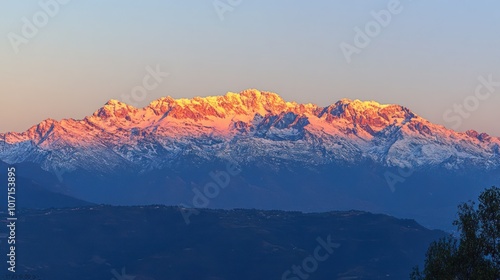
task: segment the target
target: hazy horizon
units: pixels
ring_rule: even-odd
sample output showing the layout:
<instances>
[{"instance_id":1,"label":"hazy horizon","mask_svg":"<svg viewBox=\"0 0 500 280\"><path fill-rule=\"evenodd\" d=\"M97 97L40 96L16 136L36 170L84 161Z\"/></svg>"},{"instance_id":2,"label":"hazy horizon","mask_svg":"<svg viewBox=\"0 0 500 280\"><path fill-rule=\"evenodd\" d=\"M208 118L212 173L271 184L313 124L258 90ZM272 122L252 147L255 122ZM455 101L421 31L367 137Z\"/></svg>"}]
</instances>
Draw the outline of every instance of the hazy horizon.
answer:
<instances>
[{"instance_id":1,"label":"hazy horizon","mask_svg":"<svg viewBox=\"0 0 500 280\"><path fill-rule=\"evenodd\" d=\"M93 113L111 98L121 100L142 84L150 69L158 68L168 74L137 103L141 107L160 97L188 98L237 92L250 88L275 92L286 100L325 106L344 98L376 101L382 103L403 105L432 122L453 128L456 123L445 120L443 115L457 104L466 104L480 83L479 76L500 82L498 50L500 46L500 38L493 35L500 24L496 11L500 4L492 1L469 3L417 1L319 1L309 5L299 1L224 1L226 10L222 13L214 6L215 1L200 1L196 3L185 3L181 1L108 1L104 3L93 1L63 1L31 38L22 35L27 22L41 21L40 13L45 11L41 4L50 0L38 2L2 2L0 32L5 38L0 42L2 106L0 132L22 132L45 119L82 118ZM479 101L455 129L461 131L472 129L500 137L500 129L493 120L499 119L500 87L488 97ZM355 46L356 27L363 29L383 10L391 5L397 10L375 36L347 60L341 47L343 43ZM450 113L456 119L458 113ZM17 38L17 47L12 38Z\"/></svg>"}]
</instances>

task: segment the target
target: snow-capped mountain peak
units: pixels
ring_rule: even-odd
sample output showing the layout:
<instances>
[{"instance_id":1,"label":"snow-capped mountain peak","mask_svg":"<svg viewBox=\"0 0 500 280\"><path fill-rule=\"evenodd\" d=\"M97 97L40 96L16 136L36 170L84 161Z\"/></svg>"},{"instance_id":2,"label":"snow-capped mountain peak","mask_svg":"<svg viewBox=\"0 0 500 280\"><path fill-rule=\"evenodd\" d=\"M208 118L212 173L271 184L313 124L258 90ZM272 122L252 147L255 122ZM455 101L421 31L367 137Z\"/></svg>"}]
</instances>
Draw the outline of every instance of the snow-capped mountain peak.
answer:
<instances>
[{"instance_id":1,"label":"snow-capped mountain peak","mask_svg":"<svg viewBox=\"0 0 500 280\"><path fill-rule=\"evenodd\" d=\"M181 154L194 154L203 158L227 158L250 161L264 155L290 162L306 162L312 166L332 162L354 162L367 159L389 166L408 166L445 165L449 168L456 168L468 164L476 164L488 167L500 167L499 151L500 139L472 131L461 133L433 124L400 105L380 104L374 101L366 101L343 99L327 107L286 101L275 93L250 89L237 93L230 92L222 96L197 97L190 99L159 98L143 108L137 108L116 100L110 100L93 114L81 120L70 119L59 121L48 119L22 133L10 133L0 134L0 160L10 163L33 162L40 164L48 170L82 168L92 170L130 164L139 168L152 168L170 163Z\"/></svg>"}]
</instances>

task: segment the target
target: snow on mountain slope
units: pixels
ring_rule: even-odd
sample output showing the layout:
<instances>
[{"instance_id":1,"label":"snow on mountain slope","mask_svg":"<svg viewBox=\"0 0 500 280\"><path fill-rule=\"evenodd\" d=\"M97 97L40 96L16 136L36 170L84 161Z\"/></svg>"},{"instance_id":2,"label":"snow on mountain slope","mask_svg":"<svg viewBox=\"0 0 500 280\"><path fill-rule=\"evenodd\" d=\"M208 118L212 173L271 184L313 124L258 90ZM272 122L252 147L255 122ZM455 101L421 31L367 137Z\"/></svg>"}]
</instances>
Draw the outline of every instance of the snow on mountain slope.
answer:
<instances>
[{"instance_id":1,"label":"snow on mountain slope","mask_svg":"<svg viewBox=\"0 0 500 280\"><path fill-rule=\"evenodd\" d=\"M266 158L283 162L308 164L312 166L330 163L349 164L368 159L384 166L417 168L433 166L440 166L450 169L460 169L471 165L482 168L491 169L500 167L500 139L472 131L459 133L431 123L400 105L382 105L376 102L343 99L327 107L284 101L278 94L251 89L239 93L229 93L223 96L187 99L160 98L143 108L136 108L112 99L92 115L81 120L68 119L60 121L48 119L22 133L12 133L0 134L0 159L8 163L34 162L51 171L69 171L77 169L104 172L116 169L134 168L143 171L173 165L183 155L195 155L208 161L217 158L241 162L261 161Z\"/></svg>"}]
</instances>

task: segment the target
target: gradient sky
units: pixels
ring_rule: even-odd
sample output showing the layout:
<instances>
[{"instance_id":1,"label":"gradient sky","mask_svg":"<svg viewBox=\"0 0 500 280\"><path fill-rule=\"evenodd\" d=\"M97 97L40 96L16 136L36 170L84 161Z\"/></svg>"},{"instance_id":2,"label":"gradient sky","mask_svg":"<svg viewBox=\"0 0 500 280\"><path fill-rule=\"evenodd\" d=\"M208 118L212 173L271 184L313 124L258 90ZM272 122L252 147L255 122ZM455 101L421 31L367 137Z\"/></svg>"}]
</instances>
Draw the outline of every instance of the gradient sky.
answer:
<instances>
[{"instance_id":1,"label":"gradient sky","mask_svg":"<svg viewBox=\"0 0 500 280\"><path fill-rule=\"evenodd\" d=\"M0 91L1 95L0 118L0 132L23 131L46 118L81 118L94 112L110 99L119 99L143 82L147 65L171 74L138 105L144 106L154 99L169 95L175 98L226 94L250 88L276 92L289 101L328 105L344 97L348 98L401 104L433 122L452 127L443 118L443 113L473 94L480 76L493 75L493 80L500 80L500 38L498 34L500 1L461 1L401 0L402 11L393 18L360 54L352 55L352 63L347 63L339 46L343 42L353 44L356 26L362 28L374 18L369 12L385 9L390 1L355 1L243 0L220 19L211 0L188 1L182 0L154 0L144 1L106 0L71 1L60 9L16 54L9 39L11 32L22 36L23 16L32 21L34 15L42 10L38 1L5 1L0 1ZM500 87L486 100L480 101L479 108L470 115L457 130L473 129L500 136L500 126L496 123L500 118ZM224 3L237 1L219 0Z\"/></svg>"}]
</instances>

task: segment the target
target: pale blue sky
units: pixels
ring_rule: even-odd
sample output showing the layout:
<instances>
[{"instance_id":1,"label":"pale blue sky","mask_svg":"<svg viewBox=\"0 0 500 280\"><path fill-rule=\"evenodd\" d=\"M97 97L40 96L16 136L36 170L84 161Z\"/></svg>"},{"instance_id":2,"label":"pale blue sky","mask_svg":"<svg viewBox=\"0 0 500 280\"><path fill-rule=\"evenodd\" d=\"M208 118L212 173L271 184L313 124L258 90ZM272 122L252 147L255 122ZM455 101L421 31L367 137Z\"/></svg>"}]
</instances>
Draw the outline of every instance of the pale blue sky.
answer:
<instances>
[{"instance_id":1,"label":"pale blue sky","mask_svg":"<svg viewBox=\"0 0 500 280\"><path fill-rule=\"evenodd\" d=\"M402 13L393 15L391 20L361 53L354 55L348 64L339 46L343 42L353 44L356 26L363 29L373 18L370 12L385 9L390 1L355 1L243 0L220 19L211 0L183 1L74 0L60 6L60 10L25 44L21 44L17 55L8 37L12 32L22 36L23 16L33 22L33 16L42 11L39 1L13 1L2 0L0 4L0 89L2 100L0 114L0 132L22 131L46 118L81 118L92 113L110 99L119 99L140 84L147 73L145 67L160 65L161 70L171 74L136 104L143 106L154 99L169 95L176 98L224 94L229 91L237 92L249 88L276 92L289 101L308 102L326 105L345 97L349 98L401 104L433 122L452 127L454 123L444 121L443 114L455 104L463 103L466 97L473 95L480 76L493 75L493 80L500 80L499 1L461 1L401 0ZM494 122L500 118L500 86L456 129L463 131L471 128L500 136L500 127Z\"/></svg>"}]
</instances>

